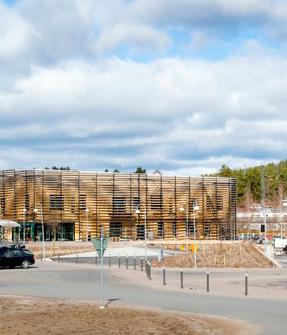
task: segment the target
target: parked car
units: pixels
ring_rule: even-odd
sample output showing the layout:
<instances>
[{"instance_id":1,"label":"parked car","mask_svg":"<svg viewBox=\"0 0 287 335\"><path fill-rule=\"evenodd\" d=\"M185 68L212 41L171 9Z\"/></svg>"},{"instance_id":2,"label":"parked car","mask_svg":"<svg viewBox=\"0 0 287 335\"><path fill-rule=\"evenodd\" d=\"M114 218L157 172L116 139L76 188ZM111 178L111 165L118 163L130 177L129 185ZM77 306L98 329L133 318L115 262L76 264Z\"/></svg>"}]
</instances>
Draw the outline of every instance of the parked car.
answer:
<instances>
[{"instance_id":1,"label":"parked car","mask_svg":"<svg viewBox=\"0 0 287 335\"><path fill-rule=\"evenodd\" d=\"M7 245L0 247L0 267L6 267L13 268L17 266L21 266L24 269L26 269L31 265L35 263L35 259L33 254L30 250L26 249L24 245Z\"/></svg>"}]
</instances>

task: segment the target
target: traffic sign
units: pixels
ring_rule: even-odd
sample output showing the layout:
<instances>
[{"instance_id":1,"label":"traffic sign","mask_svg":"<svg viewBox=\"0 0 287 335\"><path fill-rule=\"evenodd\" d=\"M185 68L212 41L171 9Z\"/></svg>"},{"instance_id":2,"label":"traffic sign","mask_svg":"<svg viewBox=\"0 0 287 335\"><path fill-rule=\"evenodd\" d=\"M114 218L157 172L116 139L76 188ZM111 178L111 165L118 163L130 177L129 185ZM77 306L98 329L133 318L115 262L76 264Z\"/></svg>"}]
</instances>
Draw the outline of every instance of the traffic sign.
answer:
<instances>
[{"instance_id":1,"label":"traffic sign","mask_svg":"<svg viewBox=\"0 0 287 335\"><path fill-rule=\"evenodd\" d=\"M91 240L95 249L97 252L99 257L103 256L102 255L101 254L101 238L92 238ZM104 256L105 250L107 249L108 241L109 243L109 238L103 238L103 254Z\"/></svg>"}]
</instances>

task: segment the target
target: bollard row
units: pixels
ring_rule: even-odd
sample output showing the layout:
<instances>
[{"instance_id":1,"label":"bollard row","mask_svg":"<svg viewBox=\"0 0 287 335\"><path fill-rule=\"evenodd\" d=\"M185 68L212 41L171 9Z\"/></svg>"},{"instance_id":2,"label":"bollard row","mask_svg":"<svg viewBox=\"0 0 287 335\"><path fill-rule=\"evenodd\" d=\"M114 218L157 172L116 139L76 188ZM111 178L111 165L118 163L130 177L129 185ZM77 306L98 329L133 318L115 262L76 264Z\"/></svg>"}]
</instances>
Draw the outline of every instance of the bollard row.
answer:
<instances>
[{"instance_id":1,"label":"bollard row","mask_svg":"<svg viewBox=\"0 0 287 335\"><path fill-rule=\"evenodd\" d=\"M139 265L140 267L140 271L146 270L145 271L146 276L149 280L153 279L151 277L151 262L142 257L141 256ZM248 297L248 273L246 270L244 278L244 295ZM208 268L206 271L206 292L209 293L210 291L210 272ZM180 288L183 289L184 287L184 273L182 267L179 272L180 276ZM162 272L162 282L163 286L167 286L166 277L166 269L167 268L163 267ZM133 259L133 269L135 270L137 269L137 265L136 256L134 256ZM130 257L126 256L126 269L130 268L129 267L129 258ZM121 256L118 256L118 267L121 268ZM108 259L108 266L111 267L111 256L109 256ZM77 253L76 258L76 264L79 264L79 256ZM96 255L95 260L95 265L99 264L98 263L98 258ZM58 263L60 263L61 258L59 254L57 258ZM41 258L41 262L43 258L43 257L42 253L40 254Z\"/></svg>"}]
</instances>

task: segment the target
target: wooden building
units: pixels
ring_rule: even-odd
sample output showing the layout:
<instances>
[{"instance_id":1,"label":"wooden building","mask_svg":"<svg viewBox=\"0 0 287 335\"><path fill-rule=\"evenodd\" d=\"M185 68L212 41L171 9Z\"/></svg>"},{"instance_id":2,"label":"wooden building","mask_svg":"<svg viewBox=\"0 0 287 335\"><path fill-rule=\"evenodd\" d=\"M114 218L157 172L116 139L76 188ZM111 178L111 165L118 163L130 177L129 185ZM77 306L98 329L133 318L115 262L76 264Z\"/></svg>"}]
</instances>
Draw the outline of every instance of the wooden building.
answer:
<instances>
[{"instance_id":1,"label":"wooden building","mask_svg":"<svg viewBox=\"0 0 287 335\"><path fill-rule=\"evenodd\" d=\"M0 219L11 219L21 224L20 231L16 234L32 240L42 239L42 220L45 228L45 239L50 240L54 238L61 240L85 240L95 236L99 236L101 224L104 228L105 234L115 238L138 239L144 239L146 226L147 238L154 239L193 238L195 222L196 238L201 239L234 239L236 232L236 180L228 178L200 177L178 177L130 173L107 173L72 171L48 170L2 170L0 174ZM193 210L195 205L199 207L198 211Z\"/></svg>"}]
</instances>

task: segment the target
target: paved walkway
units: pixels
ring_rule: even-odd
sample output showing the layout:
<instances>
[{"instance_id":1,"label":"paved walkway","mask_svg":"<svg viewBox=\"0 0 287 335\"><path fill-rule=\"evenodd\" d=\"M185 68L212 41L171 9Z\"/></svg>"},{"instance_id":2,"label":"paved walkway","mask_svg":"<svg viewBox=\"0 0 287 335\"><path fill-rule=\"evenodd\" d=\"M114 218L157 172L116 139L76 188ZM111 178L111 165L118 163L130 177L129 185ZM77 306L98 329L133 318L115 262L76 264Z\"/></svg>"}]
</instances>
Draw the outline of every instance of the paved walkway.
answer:
<instances>
[{"instance_id":1,"label":"paved walkway","mask_svg":"<svg viewBox=\"0 0 287 335\"><path fill-rule=\"evenodd\" d=\"M143 247L133 247L125 246L123 247L118 247L108 248L105 252L105 257L120 257L118 256L125 257L144 257L145 255L145 248ZM98 256L97 251L92 251L94 252L89 252L74 254L63 256L60 257L63 258L73 258L78 256L80 258L89 258L89 257L93 258ZM146 252L148 257L158 257L160 254L160 249L158 248L147 248ZM165 256L167 256L171 254L173 254L173 252L168 252L164 250L163 252Z\"/></svg>"}]
</instances>

